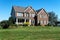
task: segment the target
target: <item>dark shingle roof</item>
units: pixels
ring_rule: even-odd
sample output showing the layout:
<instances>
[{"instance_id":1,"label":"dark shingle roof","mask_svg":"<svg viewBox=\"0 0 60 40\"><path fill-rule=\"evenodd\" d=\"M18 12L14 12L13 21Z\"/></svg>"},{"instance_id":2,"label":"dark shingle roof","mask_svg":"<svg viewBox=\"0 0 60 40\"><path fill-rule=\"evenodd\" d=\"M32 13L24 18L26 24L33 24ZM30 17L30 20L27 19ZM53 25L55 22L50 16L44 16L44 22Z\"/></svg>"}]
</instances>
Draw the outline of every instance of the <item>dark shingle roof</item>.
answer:
<instances>
[{"instance_id":1,"label":"dark shingle roof","mask_svg":"<svg viewBox=\"0 0 60 40\"><path fill-rule=\"evenodd\" d=\"M14 6L13 7L16 12L24 12L25 8L26 7Z\"/></svg>"},{"instance_id":2,"label":"dark shingle roof","mask_svg":"<svg viewBox=\"0 0 60 40\"><path fill-rule=\"evenodd\" d=\"M42 8L38 10L36 10L37 14L39 12L43 9L48 16L48 13L44 10L46 9Z\"/></svg>"},{"instance_id":3,"label":"dark shingle roof","mask_svg":"<svg viewBox=\"0 0 60 40\"><path fill-rule=\"evenodd\" d=\"M13 6L13 9L17 12L24 12L28 7L33 8L31 6L25 7L17 6Z\"/></svg>"},{"instance_id":4,"label":"dark shingle roof","mask_svg":"<svg viewBox=\"0 0 60 40\"><path fill-rule=\"evenodd\" d=\"M40 8L42 9L36 10L37 14L39 12L44 8Z\"/></svg>"}]
</instances>

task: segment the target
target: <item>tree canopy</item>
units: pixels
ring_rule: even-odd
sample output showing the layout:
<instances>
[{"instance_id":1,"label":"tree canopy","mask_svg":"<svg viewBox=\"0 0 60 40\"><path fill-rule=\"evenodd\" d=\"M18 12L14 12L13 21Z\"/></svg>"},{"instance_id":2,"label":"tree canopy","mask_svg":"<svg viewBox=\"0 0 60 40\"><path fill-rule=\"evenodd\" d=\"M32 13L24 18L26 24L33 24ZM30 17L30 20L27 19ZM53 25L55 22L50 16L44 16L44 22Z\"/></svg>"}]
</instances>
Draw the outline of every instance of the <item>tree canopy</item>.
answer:
<instances>
[{"instance_id":1,"label":"tree canopy","mask_svg":"<svg viewBox=\"0 0 60 40\"><path fill-rule=\"evenodd\" d=\"M48 13L49 17L49 21L50 25L55 25L55 22L57 22L58 18L56 14L54 12L50 12Z\"/></svg>"}]
</instances>

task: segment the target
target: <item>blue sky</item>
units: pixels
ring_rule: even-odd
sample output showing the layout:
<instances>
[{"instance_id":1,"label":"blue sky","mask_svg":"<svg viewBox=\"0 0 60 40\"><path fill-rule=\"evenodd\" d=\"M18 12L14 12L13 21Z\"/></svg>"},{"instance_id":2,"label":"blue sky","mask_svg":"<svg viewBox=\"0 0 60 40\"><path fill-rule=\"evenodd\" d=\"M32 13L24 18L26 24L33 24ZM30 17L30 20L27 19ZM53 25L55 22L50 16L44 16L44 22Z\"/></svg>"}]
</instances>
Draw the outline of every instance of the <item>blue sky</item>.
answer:
<instances>
[{"instance_id":1,"label":"blue sky","mask_svg":"<svg viewBox=\"0 0 60 40\"><path fill-rule=\"evenodd\" d=\"M54 11L58 16L59 19L60 17L60 0L0 0L0 21L5 20L7 20L11 15L10 16L12 6L23 6L24 7L31 6L36 10L41 9L39 8L44 8L47 12Z\"/></svg>"}]
</instances>

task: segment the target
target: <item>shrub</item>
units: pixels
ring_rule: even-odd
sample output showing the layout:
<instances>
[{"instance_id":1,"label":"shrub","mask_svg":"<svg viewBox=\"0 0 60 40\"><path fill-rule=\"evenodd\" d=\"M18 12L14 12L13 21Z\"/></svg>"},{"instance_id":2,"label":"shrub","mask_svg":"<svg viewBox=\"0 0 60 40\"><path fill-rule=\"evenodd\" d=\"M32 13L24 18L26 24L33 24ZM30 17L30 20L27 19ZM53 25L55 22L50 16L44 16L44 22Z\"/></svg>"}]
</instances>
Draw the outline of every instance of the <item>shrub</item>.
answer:
<instances>
[{"instance_id":1,"label":"shrub","mask_svg":"<svg viewBox=\"0 0 60 40\"><path fill-rule=\"evenodd\" d=\"M17 28L17 25L16 24L12 24L8 27L11 28Z\"/></svg>"},{"instance_id":2,"label":"shrub","mask_svg":"<svg viewBox=\"0 0 60 40\"><path fill-rule=\"evenodd\" d=\"M23 26L27 26L31 24L28 22L24 22Z\"/></svg>"},{"instance_id":3,"label":"shrub","mask_svg":"<svg viewBox=\"0 0 60 40\"><path fill-rule=\"evenodd\" d=\"M1 25L1 27L5 29L9 27L9 23L8 20L3 20L5 21L2 21L0 25Z\"/></svg>"},{"instance_id":4,"label":"shrub","mask_svg":"<svg viewBox=\"0 0 60 40\"><path fill-rule=\"evenodd\" d=\"M8 19L10 25L13 24L15 24L15 21L13 17L9 17L9 21Z\"/></svg>"}]
</instances>

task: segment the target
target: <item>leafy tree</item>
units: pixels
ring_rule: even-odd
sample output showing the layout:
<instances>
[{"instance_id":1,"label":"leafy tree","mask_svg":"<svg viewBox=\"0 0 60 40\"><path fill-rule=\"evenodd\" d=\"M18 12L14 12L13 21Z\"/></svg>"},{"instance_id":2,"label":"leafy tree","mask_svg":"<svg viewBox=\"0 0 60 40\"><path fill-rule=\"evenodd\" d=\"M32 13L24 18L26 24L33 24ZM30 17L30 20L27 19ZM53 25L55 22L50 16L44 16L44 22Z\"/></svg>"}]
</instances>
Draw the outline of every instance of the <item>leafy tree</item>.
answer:
<instances>
[{"instance_id":1,"label":"leafy tree","mask_svg":"<svg viewBox=\"0 0 60 40\"><path fill-rule=\"evenodd\" d=\"M15 22L14 18L13 17L9 17L9 24L14 24Z\"/></svg>"},{"instance_id":2,"label":"leafy tree","mask_svg":"<svg viewBox=\"0 0 60 40\"><path fill-rule=\"evenodd\" d=\"M38 25L37 20L38 20L37 17L37 13L34 18L35 22L35 26L37 26Z\"/></svg>"},{"instance_id":3,"label":"leafy tree","mask_svg":"<svg viewBox=\"0 0 60 40\"><path fill-rule=\"evenodd\" d=\"M50 12L48 13L49 17L49 24L52 25L56 25L55 22L57 22L58 17L57 16L54 12Z\"/></svg>"}]
</instances>

